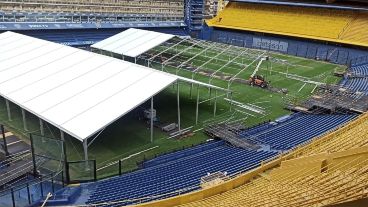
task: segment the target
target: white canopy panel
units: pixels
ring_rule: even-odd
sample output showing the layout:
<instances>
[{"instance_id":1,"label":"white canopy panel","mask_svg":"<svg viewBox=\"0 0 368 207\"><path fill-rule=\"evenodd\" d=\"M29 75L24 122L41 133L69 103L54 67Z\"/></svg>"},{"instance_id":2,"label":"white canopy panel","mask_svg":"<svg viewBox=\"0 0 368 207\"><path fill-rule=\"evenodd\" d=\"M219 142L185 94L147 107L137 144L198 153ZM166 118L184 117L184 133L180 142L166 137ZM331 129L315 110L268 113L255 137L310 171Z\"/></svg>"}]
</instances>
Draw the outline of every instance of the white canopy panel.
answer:
<instances>
[{"instance_id":1,"label":"white canopy panel","mask_svg":"<svg viewBox=\"0 0 368 207\"><path fill-rule=\"evenodd\" d=\"M157 46L176 36L152 31L131 28L111 37L92 45L91 47L94 48L103 50L130 57L136 57Z\"/></svg>"},{"instance_id":2,"label":"white canopy panel","mask_svg":"<svg viewBox=\"0 0 368 207\"><path fill-rule=\"evenodd\" d=\"M150 98L178 79L178 77L159 71L138 65L113 58L62 45L11 32L0 33L0 95L78 139L82 141L96 133Z\"/></svg>"}]
</instances>

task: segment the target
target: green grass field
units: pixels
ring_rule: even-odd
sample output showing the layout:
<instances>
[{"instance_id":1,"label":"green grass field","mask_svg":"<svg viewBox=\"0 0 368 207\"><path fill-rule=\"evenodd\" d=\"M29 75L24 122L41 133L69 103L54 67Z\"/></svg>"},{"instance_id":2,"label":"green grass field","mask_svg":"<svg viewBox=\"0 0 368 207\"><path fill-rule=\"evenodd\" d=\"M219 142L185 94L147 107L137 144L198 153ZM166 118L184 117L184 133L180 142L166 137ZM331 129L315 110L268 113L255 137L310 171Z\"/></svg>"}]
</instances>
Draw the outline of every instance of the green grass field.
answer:
<instances>
[{"instance_id":1,"label":"green grass field","mask_svg":"<svg viewBox=\"0 0 368 207\"><path fill-rule=\"evenodd\" d=\"M268 53L266 54L276 61L263 63L258 73L262 75L275 87L288 89L288 95L272 92L256 87L252 87L243 83L232 82L229 89L233 91L233 99L238 102L254 104L262 108L266 111L265 115L250 112L233 106L231 112L229 103L222 98L226 96L222 96L217 99L217 112L215 118L213 113L214 101L208 101L199 105L199 124L195 126L195 115L197 86L193 87L192 98L190 94L191 88L190 84L180 83L180 99L182 128L192 127L196 131L193 136L181 139L168 139L168 135L155 127L154 140L151 144L149 126L145 120L140 120L139 115L144 109L149 108L149 103L144 104L120 119L105 129L89 147L89 159L97 159L97 167L99 168L111 162L148 149L153 149L127 159L123 163L124 171L132 170L137 167L136 162L151 158L157 155L192 146L206 141L208 137L201 130L206 123L228 119L233 120L242 120L245 125L249 127L291 113L283 108L286 96L290 96L300 99L305 99L310 96L315 85L290 78L290 75L302 76L306 80L327 83L337 83L340 79L331 75L335 69L343 70L344 66L284 55L276 53ZM157 54L165 50L167 54L174 55L186 50L172 60L181 63L186 61L194 67L202 66L205 70L214 72L221 68L219 72L231 75L238 74L237 78L247 79L253 71L258 61L253 61L265 51L246 49L249 55L239 56L239 53L243 51L235 47L233 51L219 56L220 51L213 49L206 49L206 53L202 52L204 48L179 45L175 50L164 46L159 46L148 52ZM161 122L168 123L177 122L176 85L167 88L154 98L154 107ZM13 120L8 122L4 98L0 103L0 120L13 131L20 136L26 138L29 133L40 133L38 119L31 114L27 114L29 132L23 130L21 111L16 105L11 104ZM67 154L69 160L83 160L83 152L81 142L71 137L66 137ZM160 63L153 62L150 66L154 68L187 77L192 78L193 72L183 69L178 69L169 65L163 67ZM199 74L195 74L194 79L228 89L228 81L212 78ZM209 92L208 88L199 87L200 101L214 97L215 91ZM59 131L51 125L46 125L45 132L47 137L59 138ZM98 172L99 177L116 174L117 169L115 164ZM283 60L289 63L288 67L278 60ZM224 95L222 91L218 91L218 95ZM246 70L243 66L251 64ZM204 54L193 57L199 53ZM228 63L230 59L233 63Z\"/></svg>"}]
</instances>

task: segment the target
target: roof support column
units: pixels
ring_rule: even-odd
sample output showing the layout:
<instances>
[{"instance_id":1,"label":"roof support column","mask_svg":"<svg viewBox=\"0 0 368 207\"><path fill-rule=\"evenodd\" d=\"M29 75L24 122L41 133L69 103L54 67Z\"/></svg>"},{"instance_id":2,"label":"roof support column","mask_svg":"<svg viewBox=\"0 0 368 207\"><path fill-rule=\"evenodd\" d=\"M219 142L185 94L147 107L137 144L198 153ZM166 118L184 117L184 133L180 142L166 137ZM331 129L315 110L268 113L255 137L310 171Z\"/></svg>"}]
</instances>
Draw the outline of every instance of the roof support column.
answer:
<instances>
[{"instance_id":1,"label":"roof support column","mask_svg":"<svg viewBox=\"0 0 368 207\"><path fill-rule=\"evenodd\" d=\"M88 150L87 139L84 139L83 142L84 156L84 157L87 162L88 158Z\"/></svg>"},{"instance_id":2,"label":"roof support column","mask_svg":"<svg viewBox=\"0 0 368 207\"><path fill-rule=\"evenodd\" d=\"M180 132L181 128L181 122L180 107L180 91L179 84L179 80L177 80L177 105L178 121L178 129Z\"/></svg>"},{"instance_id":3,"label":"roof support column","mask_svg":"<svg viewBox=\"0 0 368 207\"><path fill-rule=\"evenodd\" d=\"M229 105L229 111L232 111L233 95L231 91L230 94L230 99L229 103L230 107Z\"/></svg>"},{"instance_id":4,"label":"roof support column","mask_svg":"<svg viewBox=\"0 0 368 207\"><path fill-rule=\"evenodd\" d=\"M191 83L190 86L190 99L192 99L192 93L193 85L195 84Z\"/></svg>"},{"instance_id":5,"label":"roof support column","mask_svg":"<svg viewBox=\"0 0 368 207\"><path fill-rule=\"evenodd\" d=\"M212 93L212 88L209 88L209 97L210 101L209 99L209 105L212 105L212 99L211 101Z\"/></svg>"},{"instance_id":6,"label":"roof support column","mask_svg":"<svg viewBox=\"0 0 368 207\"><path fill-rule=\"evenodd\" d=\"M135 56L134 61L135 65L137 62L137 58Z\"/></svg>"},{"instance_id":7,"label":"roof support column","mask_svg":"<svg viewBox=\"0 0 368 207\"><path fill-rule=\"evenodd\" d=\"M5 130L3 125L0 125L0 128L3 140L5 155L8 156L9 154L7 146L6 136L5 134Z\"/></svg>"},{"instance_id":8,"label":"roof support column","mask_svg":"<svg viewBox=\"0 0 368 207\"><path fill-rule=\"evenodd\" d=\"M11 121L12 120L11 113L10 104L8 100L6 98L5 102L6 100L6 106L7 110L8 120Z\"/></svg>"},{"instance_id":9,"label":"roof support column","mask_svg":"<svg viewBox=\"0 0 368 207\"><path fill-rule=\"evenodd\" d=\"M23 108L22 111L22 115L24 130L27 131L28 131L27 123L26 116L26 112Z\"/></svg>"},{"instance_id":10,"label":"roof support column","mask_svg":"<svg viewBox=\"0 0 368 207\"><path fill-rule=\"evenodd\" d=\"M42 136L46 135L44 133L44 129L43 120L41 119L39 119L40 128L40 132Z\"/></svg>"},{"instance_id":11,"label":"roof support column","mask_svg":"<svg viewBox=\"0 0 368 207\"><path fill-rule=\"evenodd\" d=\"M153 105L154 101L153 103L153 95L151 98L151 110L150 125L150 137L152 143L153 141L153 107L154 109Z\"/></svg>"},{"instance_id":12,"label":"roof support column","mask_svg":"<svg viewBox=\"0 0 368 207\"><path fill-rule=\"evenodd\" d=\"M215 94L214 107L213 116L215 117L216 116L217 106L217 90L215 90Z\"/></svg>"},{"instance_id":13,"label":"roof support column","mask_svg":"<svg viewBox=\"0 0 368 207\"><path fill-rule=\"evenodd\" d=\"M199 108L199 85L197 85L197 92L196 105L196 109L195 124L197 125L198 124L198 120Z\"/></svg>"},{"instance_id":14,"label":"roof support column","mask_svg":"<svg viewBox=\"0 0 368 207\"><path fill-rule=\"evenodd\" d=\"M60 132L60 137L62 141L65 141L65 136L63 131L61 129Z\"/></svg>"}]
</instances>

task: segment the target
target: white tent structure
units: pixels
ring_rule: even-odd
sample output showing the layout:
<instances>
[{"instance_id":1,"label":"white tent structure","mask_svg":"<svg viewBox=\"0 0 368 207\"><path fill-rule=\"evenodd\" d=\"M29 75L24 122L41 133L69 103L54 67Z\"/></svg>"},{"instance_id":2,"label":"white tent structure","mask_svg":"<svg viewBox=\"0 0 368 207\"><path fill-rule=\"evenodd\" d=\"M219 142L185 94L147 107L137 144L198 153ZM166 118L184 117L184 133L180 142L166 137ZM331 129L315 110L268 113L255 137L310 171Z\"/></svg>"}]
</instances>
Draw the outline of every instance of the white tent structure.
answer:
<instances>
[{"instance_id":1,"label":"white tent structure","mask_svg":"<svg viewBox=\"0 0 368 207\"><path fill-rule=\"evenodd\" d=\"M27 130L26 111L30 112L40 119L41 134L43 134L43 120L60 129L62 140L65 132L83 142L86 160L88 159L87 140L95 134L146 101L151 99L151 106L153 110L153 96L172 84L180 80L192 82L180 77L114 58L46 41L11 32L0 33L0 95L6 99L8 118L11 119L10 101L19 106L22 110L24 128ZM180 126L179 86L178 91L178 123ZM151 140L153 131L153 122L151 118ZM222 88L204 84L207 87ZM193 83L203 85L199 81Z\"/></svg>"},{"instance_id":2,"label":"white tent structure","mask_svg":"<svg viewBox=\"0 0 368 207\"><path fill-rule=\"evenodd\" d=\"M145 30L139 29L131 28L111 37L94 44L91 47L93 48L111 52L125 56L135 58L153 48L169 40L174 37L174 35Z\"/></svg>"}]
</instances>

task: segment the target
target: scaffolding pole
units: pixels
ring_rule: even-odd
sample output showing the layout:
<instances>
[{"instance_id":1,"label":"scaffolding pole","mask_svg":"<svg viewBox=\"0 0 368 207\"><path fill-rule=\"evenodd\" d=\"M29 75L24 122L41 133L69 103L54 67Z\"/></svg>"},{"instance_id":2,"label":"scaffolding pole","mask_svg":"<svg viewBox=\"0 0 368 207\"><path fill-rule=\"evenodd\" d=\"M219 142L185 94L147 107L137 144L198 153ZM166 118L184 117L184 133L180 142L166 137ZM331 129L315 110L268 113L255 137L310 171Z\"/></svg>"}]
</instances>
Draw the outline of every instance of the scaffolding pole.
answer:
<instances>
[{"instance_id":1,"label":"scaffolding pole","mask_svg":"<svg viewBox=\"0 0 368 207\"><path fill-rule=\"evenodd\" d=\"M0 128L3 140L5 155L8 156L9 154L7 146L6 136L5 134L5 130L3 125L0 125Z\"/></svg>"},{"instance_id":2,"label":"scaffolding pole","mask_svg":"<svg viewBox=\"0 0 368 207\"><path fill-rule=\"evenodd\" d=\"M216 116L217 104L217 90L215 90L215 96L214 105L214 109L213 113L214 117Z\"/></svg>"},{"instance_id":3,"label":"scaffolding pole","mask_svg":"<svg viewBox=\"0 0 368 207\"><path fill-rule=\"evenodd\" d=\"M27 123L26 116L26 112L23 108L22 111L22 115L24 130L27 131L28 131Z\"/></svg>"},{"instance_id":4,"label":"scaffolding pole","mask_svg":"<svg viewBox=\"0 0 368 207\"><path fill-rule=\"evenodd\" d=\"M87 139L83 140L83 144L84 154L84 158L86 162L88 159L88 148Z\"/></svg>"},{"instance_id":5,"label":"scaffolding pole","mask_svg":"<svg viewBox=\"0 0 368 207\"><path fill-rule=\"evenodd\" d=\"M231 91L230 94L230 99L229 106L230 104L229 109L229 110L231 113L232 109L233 95Z\"/></svg>"},{"instance_id":6,"label":"scaffolding pole","mask_svg":"<svg viewBox=\"0 0 368 207\"><path fill-rule=\"evenodd\" d=\"M190 86L190 99L192 99L192 93L193 85L195 84L191 83Z\"/></svg>"},{"instance_id":7,"label":"scaffolding pole","mask_svg":"<svg viewBox=\"0 0 368 207\"><path fill-rule=\"evenodd\" d=\"M61 129L60 132L60 137L63 142L65 140L65 136L63 131Z\"/></svg>"},{"instance_id":8,"label":"scaffolding pole","mask_svg":"<svg viewBox=\"0 0 368 207\"><path fill-rule=\"evenodd\" d=\"M44 136L45 135L44 130L43 120L39 118L40 130L41 135Z\"/></svg>"},{"instance_id":9,"label":"scaffolding pole","mask_svg":"<svg viewBox=\"0 0 368 207\"><path fill-rule=\"evenodd\" d=\"M180 109L180 94L179 85L179 81L177 81L177 105L178 121L178 129L180 132L181 128L181 124Z\"/></svg>"},{"instance_id":10,"label":"scaffolding pole","mask_svg":"<svg viewBox=\"0 0 368 207\"><path fill-rule=\"evenodd\" d=\"M198 124L198 120L199 108L199 85L197 85L197 92L196 107L196 111L195 124L197 125Z\"/></svg>"},{"instance_id":11,"label":"scaffolding pole","mask_svg":"<svg viewBox=\"0 0 368 207\"><path fill-rule=\"evenodd\" d=\"M173 45L169 47L155 55L150 58L149 60L153 60L160 55L171 49L185 41L187 40L185 39L181 39L180 41Z\"/></svg>"},{"instance_id":12,"label":"scaffolding pole","mask_svg":"<svg viewBox=\"0 0 368 207\"><path fill-rule=\"evenodd\" d=\"M7 110L8 120L11 121L12 120L11 113L10 104L8 100L6 98L6 106Z\"/></svg>"},{"instance_id":13,"label":"scaffolding pole","mask_svg":"<svg viewBox=\"0 0 368 207\"><path fill-rule=\"evenodd\" d=\"M154 99L153 101L153 95L151 98L151 110L150 125L150 138L152 144L153 141L153 107L154 101L153 103Z\"/></svg>"}]
</instances>

